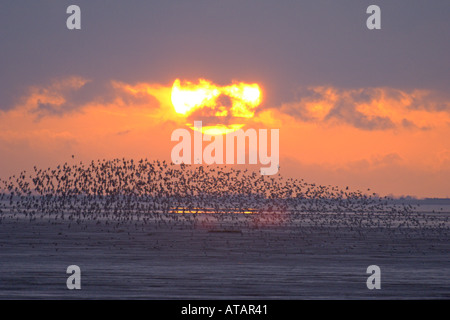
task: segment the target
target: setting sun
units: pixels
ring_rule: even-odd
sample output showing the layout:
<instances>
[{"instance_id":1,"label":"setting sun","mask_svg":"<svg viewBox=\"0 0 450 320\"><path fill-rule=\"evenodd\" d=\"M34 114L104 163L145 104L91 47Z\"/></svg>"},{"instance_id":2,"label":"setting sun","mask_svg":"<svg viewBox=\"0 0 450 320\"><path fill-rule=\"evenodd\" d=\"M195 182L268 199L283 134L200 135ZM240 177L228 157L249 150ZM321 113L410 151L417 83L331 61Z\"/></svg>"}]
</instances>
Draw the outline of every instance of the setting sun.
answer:
<instances>
[{"instance_id":1,"label":"setting sun","mask_svg":"<svg viewBox=\"0 0 450 320\"><path fill-rule=\"evenodd\" d=\"M203 133L212 135L225 134L235 131L244 126L242 121L253 117L257 107L261 102L261 89L257 83L249 84L241 82L236 82L227 86L219 86L214 84L210 81L203 79L199 79L197 83L186 81L181 82L179 78L173 82L171 97L172 103L176 112L180 115L187 117L193 116L206 117L216 119L216 123L211 123L202 129Z\"/></svg>"}]
</instances>

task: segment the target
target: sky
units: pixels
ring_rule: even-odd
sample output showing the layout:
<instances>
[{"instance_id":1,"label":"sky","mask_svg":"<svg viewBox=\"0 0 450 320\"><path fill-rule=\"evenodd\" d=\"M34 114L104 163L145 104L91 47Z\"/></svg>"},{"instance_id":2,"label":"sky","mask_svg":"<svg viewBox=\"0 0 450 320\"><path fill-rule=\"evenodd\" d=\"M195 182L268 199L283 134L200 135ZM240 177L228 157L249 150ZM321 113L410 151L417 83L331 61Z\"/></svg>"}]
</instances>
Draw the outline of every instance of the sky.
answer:
<instances>
[{"instance_id":1,"label":"sky","mask_svg":"<svg viewBox=\"0 0 450 320\"><path fill-rule=\"evenodd\" d=\"M0 7L0 179L35 166L48 167L69 161L88 161L106 158L144 158L169 160L173 142L169 139L174 129L186 127L186 119L176 113L171 102L171 88L176 79L194 82L204 78L220 87L239 82L258 84L262 90L262 100L251 119L247 119L244 128L278 128L280 132L280 173L284 176L302 178L309 182L365 190L369 188L382 195L409 195L419 197L450 197L450 19L450 4L449 0L341 1L310 0L306 1L241 0L205 1L116 1L44 1L2 0ZM367 6L375 4L381 8L381 30L370 30L366 28ZM73 3L81 8L81 30L68 30L66 8Z\"/></svg>"}]
</instances>

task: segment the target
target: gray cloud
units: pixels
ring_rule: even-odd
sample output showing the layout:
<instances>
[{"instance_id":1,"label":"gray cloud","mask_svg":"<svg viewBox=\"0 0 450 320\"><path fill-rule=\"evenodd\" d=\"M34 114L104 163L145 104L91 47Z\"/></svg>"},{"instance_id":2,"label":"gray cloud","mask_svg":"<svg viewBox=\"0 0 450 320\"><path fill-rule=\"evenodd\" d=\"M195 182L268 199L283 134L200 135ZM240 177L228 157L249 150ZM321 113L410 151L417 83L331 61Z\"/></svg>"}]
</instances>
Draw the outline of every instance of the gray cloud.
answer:
<instances>
[{"instance_id":1,"label":"gray cloud","mask_svg":"<svg viewBox=\"0 0 450 320\"><path fill-rule=\"evenodd\" d=\"M356 103L358 102L347 98L343 98L338 101L330 111L325 118L325 120L337 119L341 121L349 124L357 128L365 130L382 130L394 128L395 124L387 117L376 116L370 118L356 109Z\"/></svg>"},{"instance_id":2,"label":"gray cloud","mask_svg":"<svg viewBox=\"0 0 450 320\"><path fill-rule=\"evenodd\" d=\"M449 82L450 22L448 15L450 4L449 0L415 0L377 1L382 9L382 30L370 32L365 26L366 8L372 3L368 1L319 1L315 0L291 1L255 0L199 1L135 1L131 4L122 0L76 0L82 11L82 30L71 32L65 27L66 9L70 1L37 0L0 1L0 25L2 45L0 52L0 108L4 110L12 107L27 87L57 77L78 74L93 81L75 99L88 99L96 94L94 88L115 78L128 83L145 82L167 83L176 78L195 79L204 77L216 83L228 83L233 79L261 83L267 92L266 103L273 106L294 100L295 87L327 84L340 88L385 86L406 89L421 87L447 91Z\"/></svg>"},{"instance_id":3,"label":"gray cloud","mask_svg":"<svg viewBox=\"0 0 450 320\"><path fill-rule=\"evenodd\" d=\"M72 81L78 78L81 82L81 77L72 76L64 79L54 79L48 83L38 86L32 86L16 103L16 107L27 104L31 113L35 115L37 121L46 116L62 116L65 114L77 111L84 106L92 103L96 103L105 105L119 101L125 106L140 105L147 105L152 108L159 105L155 98L144 92L131 93L118 86L114 85L113 81L87 81L80 86L74 85ZM41 96L35 101L29 99L34 96Z\"/></svg>"},{"instance_id":4,"label":"gray cloud","mask_svg":"<svg viewBox=\"0 0 450 320\"><path fill-rule=\"evenodd\" d=\"M282 112L302 121L311 122L315 122L322 121L327 122L336 121L348 124L360 129L367 130L383 130L395 128L400 126L404 128L414 129L429 130L431 126L419 126L407 118L407 113L411 111L424 110L431 113L444 111L450 113L450 98L439 92L428 90L418 90L418 89L406 91L398 89L381 87L379 88L366 88L342 89L329 86L325 87L313 87L299 88L296 93L297 99L292 102L281 105L278 109ZM361 111L358 107L366 105L376 105L379 104L387 104L382 107L390 107L397 117L399 112L405 112L405 117L400 121L395 122L391 119L389 114L385 115L367 114ZM310 105L326 106L326 114L320 116L319 118L309 110Z\"/></svg>"}]
</instances>

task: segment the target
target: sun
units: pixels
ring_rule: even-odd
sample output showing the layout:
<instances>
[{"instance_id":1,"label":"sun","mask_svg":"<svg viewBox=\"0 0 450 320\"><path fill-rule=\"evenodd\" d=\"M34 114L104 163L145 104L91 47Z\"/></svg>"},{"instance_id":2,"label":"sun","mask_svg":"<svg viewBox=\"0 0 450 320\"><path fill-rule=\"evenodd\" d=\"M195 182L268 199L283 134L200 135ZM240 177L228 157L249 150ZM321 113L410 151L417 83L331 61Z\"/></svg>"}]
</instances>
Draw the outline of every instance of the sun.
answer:
<instances>
[{"instance_id":1,"label":"sun","mask_svg":"<svg viewBox=\"0 0 450 320\"><path fill-rule=\"evenodd\" d=\"M226 134L237 130L243 127L245 120L253 117L256 109L261 102L262 98L261 89L259 85L255 83L250 84L242 82L235 82L226 86L218 86L208 80L200 79L195 83L188 81L183 81L176 79L173 84L171 94L171 100L176 113L184 117L188 120L203 120L207 123L202 128L202 133L210 135ZM186 125L195 130L191 122Z\"/></svg>"}]
</instances>

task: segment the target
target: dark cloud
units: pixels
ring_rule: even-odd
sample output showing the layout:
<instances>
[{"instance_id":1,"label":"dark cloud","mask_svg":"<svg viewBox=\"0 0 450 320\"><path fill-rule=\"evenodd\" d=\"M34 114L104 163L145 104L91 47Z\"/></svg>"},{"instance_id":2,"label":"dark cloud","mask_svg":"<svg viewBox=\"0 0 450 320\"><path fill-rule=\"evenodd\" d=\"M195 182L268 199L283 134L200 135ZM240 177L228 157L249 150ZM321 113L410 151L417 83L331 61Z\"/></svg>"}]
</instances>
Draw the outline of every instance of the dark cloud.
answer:
<instances>
[{"instance_id":1,"label":"dark cloud","mask_svg":"<svg viewBox=\"0 0 450 320\"><path fill-rule=\"evenodd\" d=\"M370 117L357 110L358 104L365 103L369 103L380 98L381 94L380 90L373 88L363 89L345 90L328 87L310 87L301 89L298 92L299 100L295 102L281 106L280 111L292 116L303 121L328 121L337 120L341 122L349 124L357 128L365 130L382 130L394 128L396 126L389 117L375 116ZM320 120L313 116L307 108L307 104L331 104L331 107L327 114Z\"/></svg>"},{"instance_id":2,"label":"dark cloud","mask_svg":"<svg viewBox=\"0 0 450 320\"><path fill-rule=\"evenodd\" d=\"M49 83L38 87L34 86L28 89L28 93L16 102L16 106L27 105L31 113L35 115L37 121L46 116L62 116L68 113L74 112L89 104L101 104L105 105L120 102L123 106L146 105L152 108L159 105L156 98L143 91L133 93L124 89L122 82L118 84L113 81L106 81L108 82L86 80L79 77L74 76L63 79L54 79ZM82 82L82 84L75 84L76 81ZM40 97L33 101L34 96Z\"/></svg>"},{"instance_id":3,"label":"dark cloud","mask_svg":"<svg viewBox=\"0 0 450 320\"><path fill-rule=\"evenodd\" d=\"M419 92L414 96L412 101L409 105L408 108L415 110L421 110L434 111L436 112L441 111L445 111L450 112L450 96L446 96L446 94L440 92L432 91L430 92Z\"/></svg>"},{"instance_id":4,"label":"dark cloud","mask_svg":"<svg viewBox=\"0 0 450 320\"><path fill-rule=\"evenodd\" d=\"M391 129L395 127L395 125L390 118L378 116L370 117L362 113L356 109L358 102L353 100L349 98L343 98L338 100L334 106L330 111L325 118L325 120L337 119L343 122L351 125L357 128L365 130L380 130Z\"/></svg>"},{"instance_id":5,"label":"dark cloud","mask_svg":"<svg viewBox=\"0 0 450 320\"><path fill-rule=\"evenodd\" d=\"M415 122L408 118L408 113L421 110L432 113L444 111L450 113L450 98L441 93L431 90L418 89L406 91L393 88L365 88L343 89L332 87L318 87L298 88L296 101L281 105L278 109L282 112L302 121L311 122L323 122L336 121L348 124L363 130L382 130L391 129L399 126L410 129L430 130L431 126L418 126ZM367 110L367 106L381 107L382 114L377 115L378 109L374 113L362 111L360 107ZM318 106L324 109L325 114L319 116L310 110L311 106ZM404 113L404 119L395 121L392 119L397 118ZM391 112L386 114L387 110Z\"/></svg>"},{"instance_id":6,"label":"dark cloud","mask_svg":"<svg viewBox=\"0 0 450 320\"><path fill-rule=\"evenodd\" d=\"M94 80L74 98L76 104L90 99L113 78L129 83L143 82L166 83L178 78L195 79L203 77L218 83L228 83L233 79L261 83L267 93L264 103L273 106L294 100L295 90L298 86L329 85L342 88L363 87L431 88L442 92L448 90L449 79L450 25L448 0L436 0L429 2L418 0L377 1L382 9L382 31L368 31L365 25L367 17L365 11L372 1L282 1L264 0L190 1L166 1L76 0L82 11L82 30L70 31L65 27L66 9L70 1L37 0L0 1L0 69L0 108L5 110L14 106L27 87L59 77L75 74ZM367 91L354 99L366 99ZM439 110L446 105L435 105Z\"/></svg>"}]
</instances>

